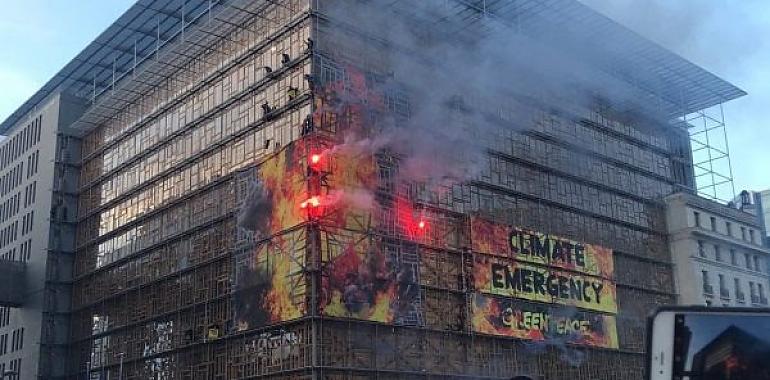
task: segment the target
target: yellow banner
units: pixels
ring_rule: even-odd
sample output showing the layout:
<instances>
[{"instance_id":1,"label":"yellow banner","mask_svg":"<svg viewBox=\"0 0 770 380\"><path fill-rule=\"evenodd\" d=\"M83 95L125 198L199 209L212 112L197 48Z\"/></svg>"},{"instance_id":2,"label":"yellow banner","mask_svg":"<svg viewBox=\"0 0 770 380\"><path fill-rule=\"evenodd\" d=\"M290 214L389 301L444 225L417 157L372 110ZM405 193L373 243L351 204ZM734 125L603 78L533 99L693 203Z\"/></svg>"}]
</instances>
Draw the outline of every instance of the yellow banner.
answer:
<instances>
[{"instance_id":1,"label":"yellow banner","mask_svg":"<svg viewBox=\"0 0 770 380\"><path fill-rule=\"evenodd\" d=\"M613 313L617 313L616 292L615 284L611 281L600 277L583 275L558 269L524 263L487 256L477 255L474 260L473 272L475 289L481 292L533 301L573 306L584 309Z\"/></svg>"},{"instance_id":2,"label":"yellow banner","mask_svg":"<svg viewBox=\"0 0 770 380\"><path fill-rule=\"evenodd\" d=\"M472 251L510 258L531 263L545 265L605 278L612 279L614 270L612 253L611 249L596 245L583 243L568 239L490 221L476 217L471 217L471 245Z\"/></svg>"},{"instance_id":3,"label":"yellow banner","mask_svg":"<svg viewBox=\"0 0 770 380\"><path fill-rule=\"evenodd\" d=\"M547 342L551 341L607 348L618 348L618 340L615 316L580 311L567 307L552 307L513 300L475 294L472 305L472 324L473 330L479 333Z\"/></svg>"}]
</instances>

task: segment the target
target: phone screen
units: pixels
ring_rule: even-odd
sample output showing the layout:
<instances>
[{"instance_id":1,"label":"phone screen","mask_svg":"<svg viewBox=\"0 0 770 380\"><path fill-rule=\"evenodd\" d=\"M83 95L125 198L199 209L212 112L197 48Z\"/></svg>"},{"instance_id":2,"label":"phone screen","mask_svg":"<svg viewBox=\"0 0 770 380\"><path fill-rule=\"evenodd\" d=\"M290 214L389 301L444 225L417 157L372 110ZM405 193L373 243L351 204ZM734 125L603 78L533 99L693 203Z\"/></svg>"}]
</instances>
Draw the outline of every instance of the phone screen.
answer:
<instances>
[{"instance_id":1,"label":"phone screen","mask_svg":"<svg viewBox=\"0 0 770 380\"><path fill-rule=\"evenodd\" d=\"M678 380L736 380L741 379L770 380L770 317L766 314L717 314L677 313L674 317L674 342L673 379Z\"/></svg>"}]
</instances>

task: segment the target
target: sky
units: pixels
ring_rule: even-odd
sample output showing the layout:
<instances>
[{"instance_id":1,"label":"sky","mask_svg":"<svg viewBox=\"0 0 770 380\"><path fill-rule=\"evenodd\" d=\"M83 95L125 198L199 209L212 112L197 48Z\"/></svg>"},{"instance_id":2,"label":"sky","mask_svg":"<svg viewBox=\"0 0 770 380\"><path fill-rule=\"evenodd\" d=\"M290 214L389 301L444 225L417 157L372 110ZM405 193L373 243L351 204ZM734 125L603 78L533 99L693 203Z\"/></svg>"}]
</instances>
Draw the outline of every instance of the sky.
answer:
<instances>
[{"instance_id":1,"label":"sky","mask_svg":"<svg viewBox=\"0 0 770 380\"><path fill-rule=\"evenodd\" d=\"M750 94L726 104L724 109L736 192L745 189L755 190L770 189L770 152L765 115L770 104L770 37L770 0L579 0L587 5L736 85ZM133 0L11 0L4 3L4 12L0 13L0 39L5 47L0 52L0 121L6 118L132 4Z\"/></svg>"}]
</instances>

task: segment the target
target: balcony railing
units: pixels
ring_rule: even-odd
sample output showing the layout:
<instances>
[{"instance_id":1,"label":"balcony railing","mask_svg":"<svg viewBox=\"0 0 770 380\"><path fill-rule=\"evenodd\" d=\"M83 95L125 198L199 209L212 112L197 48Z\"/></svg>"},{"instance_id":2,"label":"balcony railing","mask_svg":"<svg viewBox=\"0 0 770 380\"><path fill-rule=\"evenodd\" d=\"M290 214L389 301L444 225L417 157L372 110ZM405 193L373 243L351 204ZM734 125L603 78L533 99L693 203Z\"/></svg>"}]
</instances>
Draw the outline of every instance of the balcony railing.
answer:
<instances>
[{"instance_id":1,"label":"balcony railing","mask_svg":"<svg viewBox=\"0 0 770 380\"><path fill-rule=\"evenodd\" d=\"M703 286L703 290L705 294L714 295L713 286L708 284L704 284Z\"/></svg>"},{"instance_id":2,"label":"balcony railing","mask_svg":"<svg viewBox=\"0 0 770 380\"><path fill-rule=\"evenodd\" d=\"M720 296L723 298L729 298L730 296L729 290L724 288L720 288Z\"/></svg>"},{"instance_id":3,"label":"balcony railing","mask_svg":"<svg viewBox=\"0 0 770 380\"><path fill-rule=\"evenodd\" d=\"M741 292L736 292L736 299L740 302L744 302L745 300L745 293Z\"/></svg>"},{"instance_id":4,"label":"balcony railing","mask_svg":"<svg viewBox=\"0 0 770 380\"><path fill-rule=\"evenodd\" d=\"M751 302L755 304L759 304L760 302L760 297L759 297L755 295L751 295Z\"/></svg>"}]
</instances>

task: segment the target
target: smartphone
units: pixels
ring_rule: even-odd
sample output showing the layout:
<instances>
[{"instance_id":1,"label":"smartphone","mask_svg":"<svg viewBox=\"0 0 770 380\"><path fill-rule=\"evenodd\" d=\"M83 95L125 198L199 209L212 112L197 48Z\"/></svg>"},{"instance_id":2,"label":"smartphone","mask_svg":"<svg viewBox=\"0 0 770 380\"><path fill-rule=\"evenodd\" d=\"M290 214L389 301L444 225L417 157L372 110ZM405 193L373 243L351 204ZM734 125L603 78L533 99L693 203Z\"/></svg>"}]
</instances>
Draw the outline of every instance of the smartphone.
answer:
<instances>
[{"instance_id":1,"label":"smartphone","mask_svg":"<svg viewBox=\"0 0 770 380\"><path fill-rule=\"evenodd\" d=\"M742 308L672 307L667 307L657 311L650 320L648 339L648 379L653 380L770 380L770 309Z\"/></svg>"}]
</instances>

